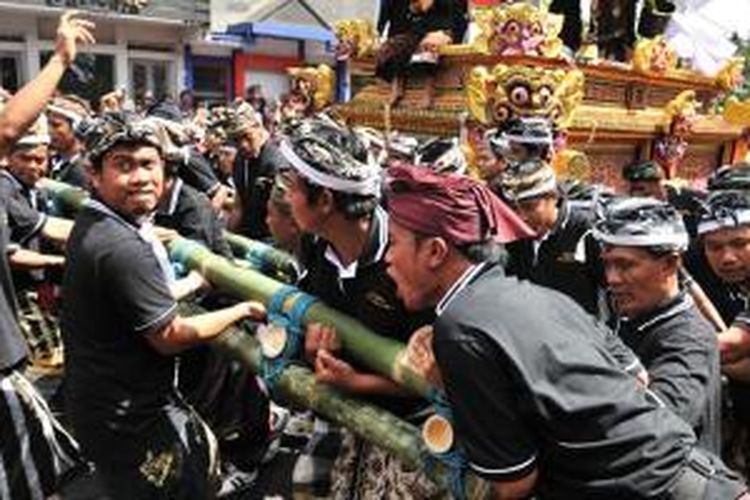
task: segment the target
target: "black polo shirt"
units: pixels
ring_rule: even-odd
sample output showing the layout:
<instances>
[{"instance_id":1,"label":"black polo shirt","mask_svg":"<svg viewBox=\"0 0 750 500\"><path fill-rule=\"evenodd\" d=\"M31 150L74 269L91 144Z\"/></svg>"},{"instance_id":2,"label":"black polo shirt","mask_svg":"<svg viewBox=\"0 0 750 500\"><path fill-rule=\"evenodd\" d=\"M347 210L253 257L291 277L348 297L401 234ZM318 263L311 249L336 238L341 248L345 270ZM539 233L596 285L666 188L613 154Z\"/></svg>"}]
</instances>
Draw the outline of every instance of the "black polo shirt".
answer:
<instances>
[{"instance_id":1,"label":"black polo shirt","mask_svg":"<svg viewBox=\"0 0 750 500\"><path fill-rule=\"evenodd\" d=\"M436 309L434 349L452 407L458 439L467 454L471 469L485 479L497 481L518 480L538 468L537 492L540 498L569 500L582 498L623 499L659 497L674 483L695 441L691 428L618 367L606 349L593 319L564 295L505 276L500 266L474 265L453 285Z\"/></svg>"},{"instance_id":2,"label":"black polo shirt","mask_svg":"<svg viewBox=\"0 0 750 500\"><path fill-rule=\"evenodd\" d=\"M174 390L175 365L174 358L160 355L148 342L145 336L159 330L172 321L176 314L176 304L169 291L164 273L150 242L139 227L92 199L79 213L67 245L67 262L64 279L64 306L61 323L66 350L66 397L71 421L85 452L94 458L102 456L127 462L139 459L128 455L130 440L146 429L158 416L165 414Z\"/></svg>"},{"instance_id":3,"label":"black polo shirt","mask_svg":"<svg viewBox=\"0 0 750 500\"><path fill-rule=\"evenodd\" d=\"M87 190L89 189L89 181L84 168L84 160L81 154L77 154L71 157L59 155L53 156L50 161L50 170L49 177L54 180L72 185Z\"/></svg>"},{"instance_id":4,"label":"black polo shirt","mask_svg":"<svg viewBox=\"0 0 750 500\"><path fill-rule=\"evenodd\" d=\"M274 143L269 139L262 147L258 156L254 158L248 158L240 151L236 158L233 173L233 181L242 209L239 233L253 239L266 239L271 236L266 223L267 205L276 172L286 168L287 162Z\"/></svg>"},{"instance_id":5,"label":"black polo shirt","mask_svg":"<svg viewBox=\"0 0 750 500\"><path fill-rule=\"evenodd\" d=\"M5 202L10 232L10 239L15 243L28 248L31 241L35 239L43 227L46 220L45 210L46 200L42 192L26 187L7 170L0 169L0 196Z\"/></svg>"},{"instance_id":6,"label":"black polo shirt","mask_svg":"<svg viewBox=\"0 0 750 500\"><path fill-rule=\"evenodd\" d=\"M668 303L647 313L631 319L619 318L617 333L637 355L649 373L649 387L660 399L667 406L692 426L702 447L718 454L720 450L721 394L721 379L718 344L714 329L697 309L691 297L683 292Z\"/></svg>"},{"instance_id":7,"label":"black polo shirt","mask_svg":"<svg viewBox=\"0 0 750 500\"><path fill-rule=\"evenodd\" d=\"M191 186L187 185L181 179L176 178L173 183L172 192L159 205L154 221L156 225L176 230L182 236L203 244L213 252L228 258L232 258L231 248L223 235L223 228L214 211L207 196Z\"/></svg>"},{"instance_id":8,"label":"black polo shirt","mask_svg":"<svg viewBox=\"0 0 750 500\"><path fill-rule=\"evenodd\" d=\"M189 185L206 194L212 195L220 185L218 178L210 163L201 152L191 145L182 150L182 157L179 162L178 175Z\"/></svg>"},{"instance_id":9,"label":"black polo shirt","mask_svg":"<svg viewBox=\"0 0 750 500\"><path fill-rule=\"evenodd\" d=\"M591 234L592 223L587 211L571 209L567 201L562 199L559 205L558 218L554 228L542 239L526 239L507 244L508 256L507 274L562 292L571 297L587 311L595 316L599 316L599 296L603 275L603 270L600 258L600 247Z\"/></svg>"},{"instance_id":10,"label":"black polo shirt","mask_svg":"<svg viewBox=\"0 0 750 500\"><path fill-rule=\"evenodd\" d=\"M388 214L379 206L374 212L371 220L369 236L359 259L346 268L341 264L335 252L328 242L320 238L309 235L302 237L300 263L303 269L303 275L299 284L301 289L319 298L329 306L358 320L377 334L406 343L411 335L418 327L431 323L432 313L413 314L408 312L396 293L396 285L386 272L387 266L384 259L388 244ZM418 400L379 396L367 399L405 417L424 404ZM347 358L359 371L370 372L351 358Z\"/></svg>"},{"instance_id":11,"label":"black polo shirt","mask_svg":"<svg viewBox=\"0 0 750 500\"><path fill-rule=\"evenodd\" d=\"M8 223L7 204L9 200L4 196L0 196L0 374L18 365L27 358L27 349L17 323L17 306L15 293L10 270L8 264L7 255L12 252L9 248L10 240L10 233Z\"/></svg>"},{"instance_id":12,"label":"black polo shirt","mask_svg":"<svg viewBox=\"0 0 750 500\"><path fill-rule=\"evenodd\" d=\"M47 219L46 215L48 199L45 193L37 189L27 187L7 170L0 170L0 195L8 199L8 211L11 241L27 249L42 253L48 250L43 245L40 233ZM40 269L33 270L13 270L13 280L17 289L29 289L44 281L45 275L44 270Z\"/></svg>"}]
</instances>

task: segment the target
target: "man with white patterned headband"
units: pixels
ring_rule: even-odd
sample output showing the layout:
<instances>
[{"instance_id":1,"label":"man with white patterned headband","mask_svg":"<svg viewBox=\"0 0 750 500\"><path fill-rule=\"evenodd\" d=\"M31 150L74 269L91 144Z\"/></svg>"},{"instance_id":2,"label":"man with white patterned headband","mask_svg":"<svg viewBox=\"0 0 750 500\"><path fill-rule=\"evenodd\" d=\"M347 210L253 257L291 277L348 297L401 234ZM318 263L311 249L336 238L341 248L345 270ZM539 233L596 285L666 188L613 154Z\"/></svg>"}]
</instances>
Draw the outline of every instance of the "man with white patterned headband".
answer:
<instances>
[{"instance_id":1,"label":"man with white patterned headband","mask_svg":"<svg viewBox=\"0 0 750 500\"><path fill-rule=\"evenodd\" d=\"M327 304L361 321L373 331L405 343L413 331L430 320L418 314L407 314L402 302L396 295L396 286L387 274L384 258L388 243L388 216L380 206L381 190L381 169L372 159L365 145L353 131L333 124L310 120L294 129L281 143L280 151L290 165L288 190L286 195L294 220L304 233L299 258L304 273L300 283L302 289L320 298ZM387 453L344 431L343 443L332 473L332 498L375 497L379 492L401 498L429 498L439 490L423 474L408 470ZM335 330L327 325L311 325L305 334L305 355L314 366L317 380L363 398L406 419L412 418L425 402L406 396L395 382L371 372L351 360L342 358Z\"/></svg>"},{"instance_id":2,"label":"man with white patterned headband","mask_svg":"<svg viewBox=\"0 0 750 500\"><path fill-rule=\"evenodd\" d=\"M50 160L50 167L49 178L84 188L88 188L88 180L84 165L82 153L84 147L80 137L76 136L76 129L82 121L91 117L91 110L89 104L83 99L75 95L67 95L54 98L47 108L47 115L50 131L50 145L54 152Z\"/></svg>"},{"instance_id":3,"label":"man with white patterned headband","mask_svg":"<svg viewBox=\"0 0 750 500\"><path fill-rule=\"evenodd\" d=\"M707 201L707 211L701 219L698 228L706 259L712 271L727 285L736 289L739 294L747 297L747 287L750 282L750 195L747 191L729 190L712 192ZM719 335L719 343L723 363L734 363L750 356L750 311L746 308L735 316L731 328Z\"/></svg>"},{"instance_id":4,"label":"man with white patterned headband","mask_svg":"<svg viewBox=\"0 0 750 500\"><path fill-rule=\"evenodd\" d=\"M554 170L547 162L537 158L510 162L502 177L502 194L537 235L532 239L526 239L511 243L507 246L509 257L507 270L508 274L557 290L571 297L592 315L603 317L605 312L600 304L601 265L599 257L599 247L591 236L591 214L586 211L573 209L559 190Z\"/></svg>"},{"instance_id":5,"label":"man with white patterned headband","mask_svg":"<svg viewBox=\"0 0 750 500\"><path fill-rule=\"evenodd\" d=\"M688 233L679 212L669 204L652 198L627 198L611 200L605 208L604 218L595 225L594 235L603 246L602 256L607 284L617 316L613 324L618 335L636 354L648 373L648 388L668 407L692 426L702 447L715 453L720 453L721 424L720 372L717 340L712 326L701 314L689 293L680 283L681 257L688 247Z\"/></svg>"}]
</instances>

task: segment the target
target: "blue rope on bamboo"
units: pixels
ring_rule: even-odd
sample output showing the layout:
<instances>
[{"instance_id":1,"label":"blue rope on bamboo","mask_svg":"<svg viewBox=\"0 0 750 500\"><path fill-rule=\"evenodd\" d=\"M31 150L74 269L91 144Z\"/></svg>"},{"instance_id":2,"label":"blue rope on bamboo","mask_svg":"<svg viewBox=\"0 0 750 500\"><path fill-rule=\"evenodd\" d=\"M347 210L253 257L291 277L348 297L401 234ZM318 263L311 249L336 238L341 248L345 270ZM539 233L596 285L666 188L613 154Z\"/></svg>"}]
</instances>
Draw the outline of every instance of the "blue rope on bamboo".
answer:
<instances>
[{"instance_id":1,"label":"blue rope on bamboo","mask_svg":"<svg viewBox=\"0 0 750 500\"><path fill-rule=\"evenodd\" d=\"M452 448L442 453L430 452L427 462L427 467L431 469L435 467L435 461L442 463L448 468L448 486L452 497L458 500L466 500L466 472L468 467L468 463L463 453L455 441L455 436ZM436 414L444 418L453 425L453 416L450 404L444 392L438 389L434 388L429 391L427 398L431 401Z\"/></svg>"},{"instance_id":2,"label":"blue rope on bamboo","mask_svg":"<svg viewBox=\"0 0 750 500\"><path fill-rule=\"evenodd\" d=\"M264 357L261 364L262 377L270 392L274 391L279 377L290 363L298 359L304 346L304 317L310 307L318 300L314 297L291 286L282 286L271 298L268 303L267 314L269 323L284 328L287 334L286 343L281 354L274 358ZM294 296L294 302L290 310L285 313L283 309L287 299Z\"/></svg>"}]
</instances>

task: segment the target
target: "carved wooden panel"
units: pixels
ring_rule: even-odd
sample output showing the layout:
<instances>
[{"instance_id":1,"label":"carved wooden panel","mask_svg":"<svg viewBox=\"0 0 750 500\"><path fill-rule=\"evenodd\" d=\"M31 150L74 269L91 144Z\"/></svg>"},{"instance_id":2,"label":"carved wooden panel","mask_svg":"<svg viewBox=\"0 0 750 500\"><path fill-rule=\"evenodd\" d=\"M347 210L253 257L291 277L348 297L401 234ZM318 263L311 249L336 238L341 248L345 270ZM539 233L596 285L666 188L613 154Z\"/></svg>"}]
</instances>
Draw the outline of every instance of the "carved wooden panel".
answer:
<instances>
[{"instance_id":1,"label":"carved wooden panel","mask_svg":"<svg viewBox=\"0 0 750 500\"><path fill-rule=\"evenodd\" d=\"M627 95L627 84L623 82L619 82L607 81L599 79L588 79L586 82L584 102L601 103L624 105Z\"/></svg>"},{"instance_id":2,"label":"carved wooden panel","mask_svg":"<svg viewBox=\"0 0 750 500\"><path fill-rule=\"evenodd\" d=\"M641 144L633 143L589 144L572 144L574 148L584 151L588 156L591 167L590 182L603 184L612 187L618 192L624 192L625 187L621 172L623 167L639 159Z\"/></svg>"},{"instance_id":3,"label":"carved wooden panel","mask_svg":"<svg viewBox=\"0 0 750 500\"><path fill-rule=\"evenodd\" d=\"M702 189L706 187L706 181L713 171L721 165L725 145L721 144L694 144L689 146L688 150L678 169L678 174L680 178L686 179L690 182L691 186Z\"/></svg>"}]
</instances>

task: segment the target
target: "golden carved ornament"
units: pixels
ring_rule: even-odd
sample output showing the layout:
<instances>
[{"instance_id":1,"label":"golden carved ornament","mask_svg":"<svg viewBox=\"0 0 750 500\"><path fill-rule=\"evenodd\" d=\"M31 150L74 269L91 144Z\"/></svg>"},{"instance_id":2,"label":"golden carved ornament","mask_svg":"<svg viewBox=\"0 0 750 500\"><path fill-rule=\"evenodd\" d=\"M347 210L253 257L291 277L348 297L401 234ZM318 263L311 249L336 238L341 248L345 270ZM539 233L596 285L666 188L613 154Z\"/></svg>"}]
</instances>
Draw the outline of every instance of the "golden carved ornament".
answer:
<instances>
[{"instance_id":1,"label":"golden carved ornament","mask_svg":"<svg viewBox=\"0 0 750 500\"><path fill-rule=\"evenodd\" d=\"M320 111L332 103L334 98L335 86L335 74L332 68L326 65L320 65L317 67L295 67L287 68L287 74L290 76L292 92L304 98L308 106L312 106L313 111Z\"/></svg>"},{"instance_id":2,"label":"golden carved ornament","mask_svg":"<svg viewBox=\"0 0 750 500\"><path fill-rule=\"evenodd\" d=\"M727 100L724 106L723 117L729 124L746 127L750 126L750 99L747 99L741 102L736 96L730 96Z\"/></svg>"},{"instance_id":3,"label":"golden carved ornament","mask_svg":"<svg viewBox=\"0 0 750 500\"><path fill-rule=\"evenodd\" d=\"M495 126L512 118L527 117L541 117L549 119L562 128L568 127L573 118L574 112L583 100L584 94L584 74L578 70L547 69L539 67L523 66L511 66L500 64L490 70L482 66L475 67L471 72L467 86L467 101L469 110L474 119L486 125Z\"/></svg>"},{"instance_id":4,"label":"golden carved ornament","mask_svg":"<svg viewBox=\"0 0 750 500\"><path fill-rule=\"evenodd\" d=\"M745 59L742 57L734 57L729 59L725 65L717 74L715 78L716 85L723 91L730 92L743 84L744 80L743 71L745 63Z\"/></svg>"},{"instance_id":5,"label":"golden carved ornament","mask_svg":"<svg viewBox=\"0 0 750 500\"><path fill-rule=\"evenodd\" d=\"M474 11L474 20L479 28L479 34L472 44L474 50L480 53L502 55L520 55L550 57L559 57L563 47L563 43L558 37L562 28L563 16L549 13L534 6L529 3L519 2L520 3L504 4L496 7Z\"/></svg>"},{"instance_id":6,"label":"golden carved ornament","mask_svg":"<svg viewBox=\"0 0 750 500\"><path fill-rule=\"evenodd\" d=\"M661 35L651 39L642 39L637 42L634 50L633 61L633 68L638 72L646 74L655 74L662 75L677 69L677 54L674 49L670 47L665 37Z\"/></svg>"},{"instance_id":7,"label":"golden carved ornament","mask_svg":"<svg viewBox=\"0 0 750 500\"><path fill-rule=\"evenodd\" d=\"M337 21L334 23L334 31L337 37L336 52L336 56L338 60L347 60L351 58L363 58L373 55L377 49L377 35L371 22L363 19L346 19Z\"/></svg>"},{"instance_id":8,"label":"golden carved ornament","mask_svg":"<svg viewBox=\"0 0 750 500\"><path fill-rule=\"evenodd\" d=\"M697 100L696 92L693 90L685 90L679 94L665 106L664 111L670 122L679 119L693 120L697 117L699 108L701 107L701 102Z\"/></svg>"}]
</instances>

